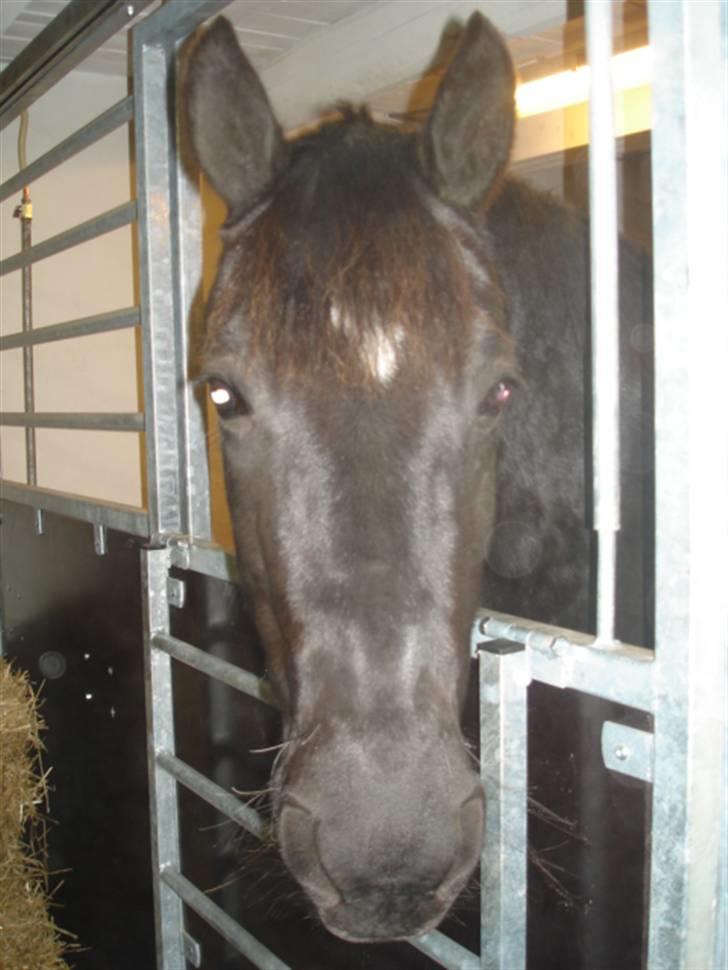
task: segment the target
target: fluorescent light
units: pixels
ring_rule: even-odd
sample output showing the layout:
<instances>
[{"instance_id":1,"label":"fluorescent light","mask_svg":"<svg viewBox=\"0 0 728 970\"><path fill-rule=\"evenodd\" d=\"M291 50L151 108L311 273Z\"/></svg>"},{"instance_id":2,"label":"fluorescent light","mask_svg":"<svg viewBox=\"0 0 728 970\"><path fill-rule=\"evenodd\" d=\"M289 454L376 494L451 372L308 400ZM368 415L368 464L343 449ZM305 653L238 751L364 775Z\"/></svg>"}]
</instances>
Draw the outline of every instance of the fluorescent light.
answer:
<instances>
[{"instance_id":1,"label":"fluorescent light","mask_svg":"<svg viewBox=\"0 0 728 970\"><path fill-rule=\"evenodd\" d=\"M516 91L516 106L518 116L522 118L561 109L588 101L590 82L590 68L586 65L576 69L561 72L530 82L519 85ZM651 49L647 46L616 54L611 61L614 92L628 90L648 85L651 81Z\"/></svg>"}]
</instances>

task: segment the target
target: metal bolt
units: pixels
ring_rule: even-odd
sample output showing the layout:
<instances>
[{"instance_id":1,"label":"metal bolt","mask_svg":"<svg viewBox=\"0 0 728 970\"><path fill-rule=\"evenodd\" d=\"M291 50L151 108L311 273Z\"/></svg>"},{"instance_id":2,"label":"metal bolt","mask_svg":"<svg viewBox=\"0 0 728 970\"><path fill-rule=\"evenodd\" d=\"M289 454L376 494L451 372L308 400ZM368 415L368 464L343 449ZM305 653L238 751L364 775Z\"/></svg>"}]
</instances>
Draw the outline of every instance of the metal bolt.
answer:
<instances>
[{"instance_id":1,"label":"metal bolt","mask_svg":"<svg viewBox=\"0 0 728 970\"><path fill-rule=\"evenodd\" d=\"M615 755L618 760L622 761L626 761L630 755L630 749L623 745L620 745L615 748Z\"/></svg>"}]
</instances>

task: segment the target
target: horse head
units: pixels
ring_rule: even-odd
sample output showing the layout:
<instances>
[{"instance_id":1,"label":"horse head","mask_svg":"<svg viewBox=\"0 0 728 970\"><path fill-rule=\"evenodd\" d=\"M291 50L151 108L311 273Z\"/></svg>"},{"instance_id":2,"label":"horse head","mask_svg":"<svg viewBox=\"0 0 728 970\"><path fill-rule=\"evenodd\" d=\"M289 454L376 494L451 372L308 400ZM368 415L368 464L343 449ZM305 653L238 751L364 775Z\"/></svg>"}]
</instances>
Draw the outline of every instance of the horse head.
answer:
<instances>
[{"instance_id":1,"label":"horse head","mask_svg":"<svg viewBox=\"0 0 728 970\"><path fill-rule=\"evenodd\" d=\"M375 123L363 112L347 111L312 134L286 141L259 79L239 48L231 25L220 18L201 36L190 56L186 85L189 127L200 166L228 207L220 266L208 307L203 370L220 418L226 478L241 578L250 596L284 717L285 745L274 774L276 828L282 856L332 932L350 941L404 938L426 932L441 921L480 858L485 806L483 792L461 734L460 714L468 673L468 636L478 602L481 565L493 520L499 420L519 379L507 330L505 299L488 251L492 245L482 218L508 160L514 121L514 73L504 43L484 17L471 17L424 128L415 134Z\"/></svg>"}]
</instances>

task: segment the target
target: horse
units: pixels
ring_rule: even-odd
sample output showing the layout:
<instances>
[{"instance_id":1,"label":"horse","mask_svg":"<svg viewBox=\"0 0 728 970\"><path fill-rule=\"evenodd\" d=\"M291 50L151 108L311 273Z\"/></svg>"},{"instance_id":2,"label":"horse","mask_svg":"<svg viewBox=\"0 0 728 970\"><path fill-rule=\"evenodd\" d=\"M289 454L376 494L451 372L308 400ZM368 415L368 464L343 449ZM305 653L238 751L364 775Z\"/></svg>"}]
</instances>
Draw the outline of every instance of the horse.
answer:
<instances>
[{"instance_id":1,"label":"horse","mask_svg":"<svg viewBox=\"0 0 728 970\"><path fill-rule=\"evenodd\" d=\"M507 175L514 127L515 71L504 41L486 18L475 12L468 21L425 124L417 132L374 121L364 110L346 107L311 133L286 140L261 82L223 17L203 31L190 50L184 86L187 125L198 165L227 206L222 255L208 304L201 372L217 411L241 584L253 605L271 680L283 714L284 743L272 779L275 832L282 857L330 932L351 942L415 938L438 925L466 885L480 857L485 809L483 790L463 737L461 713L469 669L469 634L482 594L491 605L576 628L589 628L592 548L587 510L588 227L581 217ZM619 583L639 614L641 559L631 555ZM640 426L640 395L626 392L623 404L630 425Z\"/></svg>"}]
</instances>

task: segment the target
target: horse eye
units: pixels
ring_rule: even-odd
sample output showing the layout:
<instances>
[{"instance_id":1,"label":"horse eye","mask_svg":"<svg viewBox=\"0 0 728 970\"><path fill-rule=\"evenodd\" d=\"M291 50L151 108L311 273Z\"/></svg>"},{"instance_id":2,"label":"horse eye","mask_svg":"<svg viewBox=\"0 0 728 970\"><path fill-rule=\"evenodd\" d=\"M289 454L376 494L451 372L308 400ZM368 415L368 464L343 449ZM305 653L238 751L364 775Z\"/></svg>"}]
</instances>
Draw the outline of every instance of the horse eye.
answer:
<instances>
[{"instance_id":1,"label":"horse eye","mask_svg":"<svg viewBox=\"0 0 728 970\"><path fill-rule=\"evenodd\" d=\"M218 415L222 418L226 418L238 415L249 413L249 409L243 398L233 389L227 384L218 380L209 380L208 385L209 395L216 408Z\"/></svg>"},{"instance_id":2,"label":"horse eye","mask_svg":"<svg viewBox=\"0 0 728 970\"><path fill-rule=\"evenodd\" d=\"M512 381L506 379L502 379L493 386L482 401L478 409L479 415L488 416L497 416L507 405L513 393L515 385Z\"/></svg>"}]
</instances>

